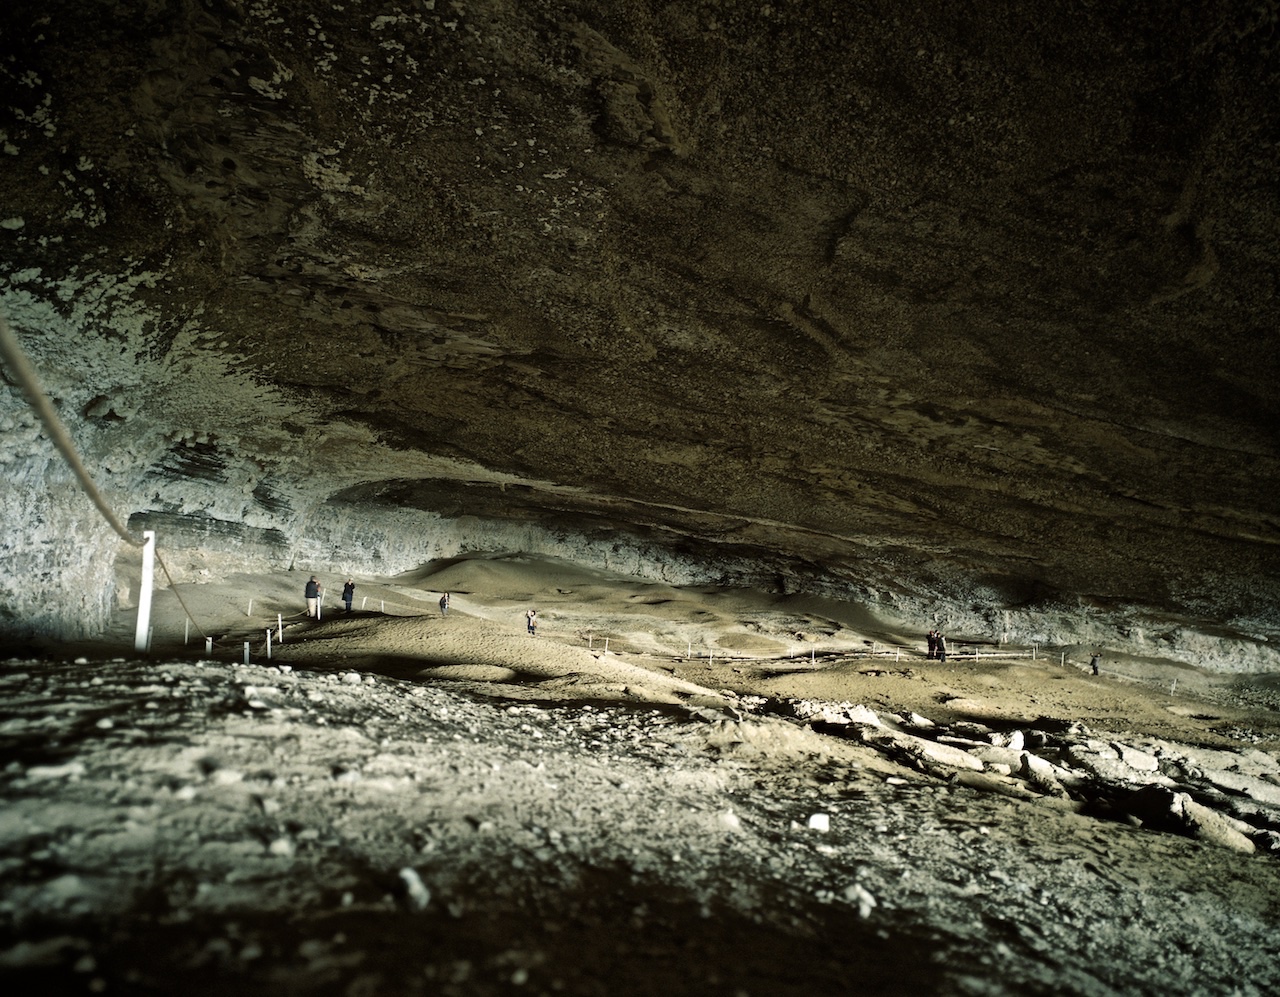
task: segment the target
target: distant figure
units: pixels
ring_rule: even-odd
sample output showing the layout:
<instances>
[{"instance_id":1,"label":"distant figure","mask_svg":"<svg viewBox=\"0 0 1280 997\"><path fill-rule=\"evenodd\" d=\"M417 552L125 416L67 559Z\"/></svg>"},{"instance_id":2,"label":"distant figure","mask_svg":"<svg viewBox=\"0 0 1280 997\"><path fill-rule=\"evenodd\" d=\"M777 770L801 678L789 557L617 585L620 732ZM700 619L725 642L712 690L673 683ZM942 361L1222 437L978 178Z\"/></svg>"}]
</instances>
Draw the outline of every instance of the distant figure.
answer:
<instances>
[{"instance_id":1,"label":"distant figure","mask_svg":"<svg viewBox=\"0 0 1280 997\"><path fill-rule=\"evenodd\" d=\"M927 659L934 659L936 655L937 645L937 631L932 629L927 632Z\"/></svg>"},{"instance_id":2,"label":"distant figure","mask_svg":"<svg viewBox=\"0 0 1280 997\"><path fill-rule=\"evenodd\" d=\"M1095 651L1091 658L1090 664L1092 675L1099 675L1100 653Z\"/></svg>"},{"instance_id":3,"label":"distant figure","mask_svg":"<svg viewBox=\"0 0 1280 997\"><path fill-rule=\"evenodd\" d=\"M939 661L944 663L946 659L946 639L943 633L937 631L936 638L937 657Z\"/></svg>"},{"instance_id":4,"label":"distant figure","mask_svg":"<svg viewBox=\"0 0 1280 997\"><path fill-rule=\"evenodd\" d=\"M527 630L530 635L535 635L538 622L536 610L531 608L526 612Z\"/></svg>"},{"instance_id":5,"label":"distant figure","mask_svg":"<svg viewBox=\"0 0 1280 997\"><path fill-rule=\"evenodd\" d=\"M319 599L322 587L318 581L316 576L312 575L306 584L304 592L306 601L307 611L308 618L317 618L319 609Z\"/></svg>"},{"instance_id":6,"label":"distant figure","mask_svg":"<svg viewBox=\"0 0 1280 997\"><path fill-rule=\"evenodd\" d=\"M449 592L444 592L439 599L439 605L442 616L447 616L450 603Z\"/></svg>"},{"instance_id":7,"label":"distant figure","mask_svg":"<svg viewBox=\"0 0 1280 997\"><path fill-rule=\"evenodd\" d=\"M347 613L352 612L352 604L355 588L353 581L350 577L344 586L342 597Z\"/></svg>"}]
</instances>

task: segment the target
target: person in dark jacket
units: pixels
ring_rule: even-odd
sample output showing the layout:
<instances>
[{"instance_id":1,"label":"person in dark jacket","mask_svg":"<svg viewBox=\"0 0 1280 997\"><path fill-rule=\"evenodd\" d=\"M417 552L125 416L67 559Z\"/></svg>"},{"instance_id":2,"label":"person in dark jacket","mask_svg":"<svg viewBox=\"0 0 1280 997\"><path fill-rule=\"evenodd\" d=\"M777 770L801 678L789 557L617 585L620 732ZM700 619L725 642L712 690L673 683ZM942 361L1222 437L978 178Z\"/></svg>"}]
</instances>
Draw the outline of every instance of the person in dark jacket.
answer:
<instances>
[{"instance_id":1,"label":"person in dark jacket","mask_svg":"<svg viewBox=\"0 0 1280 997\"><path fill-rule=\"evenodd\" d=\"M318 581L316 576L312 575L306 584L304 592L307 609L307 616L311 618L317 618L319 609L319 599L322 587Z\"/></svg>"},{"instance_id":2,"label":"person in dark jacket","mask_svg":"<svg viewBox=\"0 0 1280 997\"><path fill-rule=\"evenodd\" d=\"M927 634L927 659L934 659L936 655L937 643L937 634L936 630L930 629Z\"/></svg>"},{"instance_id":3,"label":"person in dark jacket","mask_svg":"<svg viewBox=\"0 0 1280 997\"><path fill-rule=\"evenodd\" d=\"M938 632L936 636L937 653L937 657L940 662L945 662L947 650L946 647L946 639L944 633Z\"/></svg>"},{"instance_id":4,"label":"person in dark jacket","mask_svg":"<svg viewBox=\"0 0 1280 997\"><path fill-rule=\"evenodd\" d=\"M1090 663L1091 671L1094 676L1099 675L1100 656L1100 652L1096 651L1092 655Z\"/></svg>"},{"instance_id":5,"label":"person in dark jacket","mask_svg":"<svg viewBox=\"0 0 1280 997\"><path fill-rule=\"evenodd\" d=\"M342 597L347 613L352 612L352 604L355 588L353 579L348 578L343 589Z\"/></svg>"},{"instance_id":6,"label":"person in dark jacket","mask_svg":"<svg viewBox=\"0 0 1280 997\"><path fill-rule=\"evenodd\" d=\"M447 616L450 604L450 597L448 592L444 592L439 599L439 606L442 616Z\"/></svg>"}]
</instances>

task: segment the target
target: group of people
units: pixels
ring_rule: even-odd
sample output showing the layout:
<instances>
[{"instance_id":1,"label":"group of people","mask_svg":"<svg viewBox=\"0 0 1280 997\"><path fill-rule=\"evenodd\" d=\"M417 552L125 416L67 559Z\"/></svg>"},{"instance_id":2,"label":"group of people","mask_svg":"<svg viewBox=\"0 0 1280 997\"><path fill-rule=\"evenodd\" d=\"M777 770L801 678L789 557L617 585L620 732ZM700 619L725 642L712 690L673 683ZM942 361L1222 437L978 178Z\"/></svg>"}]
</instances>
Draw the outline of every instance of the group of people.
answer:
<instances>
[{"instance_id":1,"label":"group of people","mask_svg":"<svg viewBox=\"0 0 1280 997\"><path fill-rule=\"evenodd\" d=\"M928 659L946 662L947 646L946 635L934 627L926 635ZM306 584L304 593L307 607L307 617L312 618L319 618L320 598L324 588L314 574ZM347 614L351 612L355 588L353 579L348 578L344 586L342 597ZM537 610L531 608L526 611L526 627L529 635L536 635L538 624ZM442 616L447 616L450 605L450 595L446 590L440 597L438 603ZM1092 674L1099 675L1100 652L1094 651L1090 663Z\"/></svg>"},{"instance_id":2,"label":"group of people","mask_svg":"<svg viewBox=\"0 0 1280 997\"><path fill-rule=\"evenodd\" d=\"M935 628L929 630L926 636L927 646L927 658L945 662L947 654L946 636L939 630ZM1092 675L1100 675L1101 652L1096 650L1091 653L1090 667Z\"/></svg>"},{"instance_id":3,"label":"group of people","mask_svg":"<svg viewBox=\"0 0 1280 997\"><path fill-rule=\"evenodd\" d=\"M316 619L320 618L320 604L324 586L318 581L317 576L312 575L305 585L304 594L307 609L306 613L309 618ZM351 612L355 589L353 578L348 578L343 589L342 598L347 613ZM535 635L539 623L536 609L530 608L526 613L526 622L527 630L530 635ZM442 593L438 601L438 605L442 616L447 618L450 606L450 593L446 591Z\"/></svg>"},{"instance_id":4,"label":"group of people","mask_svg":"<svg viewBox=\"0 0 1280 997\"><path fill-rule=\"evenodd\" d=\"M304 595L306 602L306 613L309 618L318 619L320 615L320 605L324 587L318 580L317 576L312 575L306 584L304 590ZM343 588L342 597L347 614L352 611L352 603L354 598L355 586L352 578L348 578Z\"/></svg>"}]
</instances>

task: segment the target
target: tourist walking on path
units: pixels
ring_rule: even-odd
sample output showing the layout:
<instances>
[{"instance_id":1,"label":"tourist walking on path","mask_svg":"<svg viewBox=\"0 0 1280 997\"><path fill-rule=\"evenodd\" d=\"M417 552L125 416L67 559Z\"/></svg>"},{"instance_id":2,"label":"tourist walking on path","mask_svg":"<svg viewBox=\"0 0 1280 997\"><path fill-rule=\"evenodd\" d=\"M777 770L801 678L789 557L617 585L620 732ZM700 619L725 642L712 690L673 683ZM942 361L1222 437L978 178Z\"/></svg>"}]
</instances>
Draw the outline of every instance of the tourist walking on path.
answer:
<instances>
[{"instance_id":1,"label":"tourist walking on path","mask_svg":"<svg viewBox=\"0 0 1280 997\"><path fill-rule=\"evenodd\" d=\"M447 616L450 603L449 592L444 592L439 599L439 606L442 616Z\"/></svg>"},{"instance_id":2,"label":"tourist walking on path","mask_svg":"<svg viewBox=\"0 0 1280 997\"><path fill-rule=\"evenodd\" d=\"M307 582L304 591L306 603L308 618L318 618L320 594L323 588L318 581L316 576L312 575Z\"/></svg>"},{"instance_id":3,"label":"tourist walking on path","mask_svg":"<svg viewBox=\"0 0 1280 997\"><path fill-rule=\"evenodd\" d=\"M347 613L352 612L352 604L355 588L353 579L348 578L343 589L342 597Z\"/></svg>"},{"instance_id":4,"label":"tourist walking on path","mask_svg":"<svg viewBox=\"0 0 1280 997\"><path fill-rule=\"evenodd\" d=\"M1099 675L1100 653L1101 652L1095 651L1092 655L1090 663L1091 671L1094 676Z\"/></svg>"},{"instance_id":5,"label":"tourist walking on path","mask_svg":"<svg viewBox=\"0 0 1280 997\"><path fill-rule=\"evenodd\" d=\"M945 662L947 652L945 635L939 632L936 635L937 659L941 662Z\"/></svg>"}]
</instances>

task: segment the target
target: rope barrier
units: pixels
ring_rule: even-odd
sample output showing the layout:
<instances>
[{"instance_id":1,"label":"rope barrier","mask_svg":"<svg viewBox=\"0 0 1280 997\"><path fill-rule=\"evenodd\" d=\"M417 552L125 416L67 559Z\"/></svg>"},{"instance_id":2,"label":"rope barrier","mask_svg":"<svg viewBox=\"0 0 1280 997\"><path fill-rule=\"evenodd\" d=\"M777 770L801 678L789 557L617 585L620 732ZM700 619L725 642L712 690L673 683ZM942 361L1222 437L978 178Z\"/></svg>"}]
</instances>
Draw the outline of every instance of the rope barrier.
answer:
<instances>
[{"instance_id":1,"label":"rope barrier","mask_svg":"<svg viewBox=\"0 0 1280 997\"><path fill-rule=\"evenodd\" d=\"M146 543L143 539L129 532L103 498L80 458L71 439L49 399L42 389L35 371L28 361L17 339L0 314L0 353L14 375L49 437L67 462L83 489L115 532L130 545L140 547Z\"/></svg>"},{"instance_id":2,"label":"rope barrier","mask_svg":"<svg viewBox=\"0 0 1280 997\"><path fill-rule=\"evenodd\" d=\"M125 542L135 547L143 547L146 540L130 532L106 502L82 461L69 434L40 383L37 375L4 317L0 313L0 355L18 383L49 437L73 472L81 487L110 526ZM183 610L202 636L206 636L175 587L174 580L157 550L155 556Z\"/></svg>"},{"instance_id":3,"label":"rope barrier","mask_svg":"<svg viewBox=\"0 0 1280 997\"><path fill-rule=\"evenodd\" d=\"M173 578L157 548L154 555L169 583L170 589L179 603L187 617L192 623L202 638L208 637L187 606L177 588Z\"/></svg>"}]
</instances>

